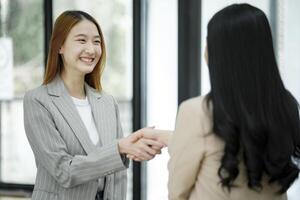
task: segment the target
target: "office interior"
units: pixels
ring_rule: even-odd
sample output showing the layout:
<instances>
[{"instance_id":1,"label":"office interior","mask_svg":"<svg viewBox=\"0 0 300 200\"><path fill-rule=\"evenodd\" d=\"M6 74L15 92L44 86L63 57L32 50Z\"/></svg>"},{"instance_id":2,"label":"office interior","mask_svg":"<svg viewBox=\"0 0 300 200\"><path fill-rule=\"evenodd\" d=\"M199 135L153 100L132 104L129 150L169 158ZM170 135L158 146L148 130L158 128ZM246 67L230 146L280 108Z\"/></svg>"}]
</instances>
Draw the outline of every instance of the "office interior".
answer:
<instances>
[{"instance_id":1,"label":"office interior","mask_svg":"<svg viewBox=\"0 0 300 200\"><path fill-rule=\"evenodd\" d=\"M30 198L34 183L36 170L34 157L25 135L23 123L23 108L22 104L24 93L33 88L41 85L43 77L53 23L58 15L66 10L84 10L96 18L102 28L107 49L107 59L103 79L103 89L114 96L118 101L124 134L127 135L142 127L153 125L158 128L174 130L175 121L178 105L183 101L189 98L208 93L210 88L207 65L204 59L204 54L206 39L206 26L213 14L222 8L233 3L249 3L263 10L266 14L271 25L277 61L285 85L300 103L300 11L300 0L294 0L134 0L0 0L1 6L0 19L0 200L26 200ZM167 182L168 178L167 164L169 157L167 147L161 154L151 161L140 163L131 161L128 174L127 200L168 200ZM293 200L300 199L300 180L297 180L288 191L288 199Z\"/></svg>"}]
</instances>

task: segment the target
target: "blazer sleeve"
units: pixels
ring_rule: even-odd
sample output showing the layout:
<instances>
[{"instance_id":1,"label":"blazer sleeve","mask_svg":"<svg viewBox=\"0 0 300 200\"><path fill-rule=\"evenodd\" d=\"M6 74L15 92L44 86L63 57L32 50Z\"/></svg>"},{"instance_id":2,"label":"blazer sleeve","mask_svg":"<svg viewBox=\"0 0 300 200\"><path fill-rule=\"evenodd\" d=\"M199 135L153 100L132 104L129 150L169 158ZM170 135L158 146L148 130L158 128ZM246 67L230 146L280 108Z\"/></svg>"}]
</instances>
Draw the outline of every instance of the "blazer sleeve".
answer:
<instances>
[{"instance_id":1,"label":"blazer sleeve","mask_svg":"<svg viewBox=\"0 0 300 200\"><path fill-rule=\"evenodd\" d=\"M121 124L120 115L119 108L117 103L115 99L112 96L114 103L115 108L117 123L117 138L119 139L124 137L124 136ZM126 156L126 155L121 154L121 157L123 162L125 166L129 167L129 160Z\"/></svg>"},{"instance_id":2,"label":"blazer sleeve","mask_svg":"<svg viewBox=\"0 0 300 200\"><path fill-rule=\"evenodd\" d=\"M125 200L126 199L127 185L127 172L126 170L122 170L115 173L114 180L115 185L114 186L114 192L113 197L114 195L114 199L120 199L120 198ZM123 137L123 133L121 123L119 110L117 102L113 98L116 112L117 124L117 136L118 138L122 138ZM126 156L121 154L122 162L123 160L124 165L128 167L129 165L129 160Z\"/></svg>"},{"instance_id":3,"label":"blazer sleeve","mask_svg":"<svg viewBox=\"0 0 300 200\"><path fill-rule=\"evenodd\" d=\"M201 162L204 156L204 140L201 134L201 122L197 112L198 109L193 107L189 101L183 103L180 105L176 121L175 130L170 141L169 148L170 159L168 164L169 176L168 186L169 196L169 200L187 200L193 188L201 166Z\"/></svg>"},{"instance_id":4,"label":"blazer sleeve","mask_svg":"<svg viewBox=\"0 0 300 200\"><path fill-rule=\"evenodd\" d=\"M70 188L101 177L123 170L127 167L123 162L119 153L117 140L97 148L87 155L70 155L63 139L57 129L51 114L43 104L30 92L24 96L24 124L27 137L37 161L37 165L40 165L45 168L62 187Z\"/></svg>"}]
</instances>

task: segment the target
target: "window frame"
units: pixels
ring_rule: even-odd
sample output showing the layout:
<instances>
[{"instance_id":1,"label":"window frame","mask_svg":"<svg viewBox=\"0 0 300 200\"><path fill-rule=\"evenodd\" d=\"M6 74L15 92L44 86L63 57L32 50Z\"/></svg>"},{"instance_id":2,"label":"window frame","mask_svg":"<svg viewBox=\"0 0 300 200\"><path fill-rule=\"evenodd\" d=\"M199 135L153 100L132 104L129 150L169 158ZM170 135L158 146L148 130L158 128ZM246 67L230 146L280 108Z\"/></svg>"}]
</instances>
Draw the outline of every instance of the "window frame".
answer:
<instances>
[{"instance_id":1,"label":"window frame","mask_svg":"<svg viewBox=\"0 0 300 200\"><path fill-rule=\"evenodd\" d=\"M23 184L4 182L0 180L0 197L19 197L30 198L34 188L34 184ZM49 44L52 30L52 23L53 25L52 16L53 11L52 8L52 0L43 0L43 4L44 24L44 43L45 47L44 54L45 54L44 58L45 58L44 62L44 66L46 66L48 51ZM1 126L2 120L0 114L0 156L1 154ZM1 114L2 102L4 102L5 101L0 101L0 112ZM13 101L20 98L14 98L12 101Z\"/></svg>"}]
</instances>

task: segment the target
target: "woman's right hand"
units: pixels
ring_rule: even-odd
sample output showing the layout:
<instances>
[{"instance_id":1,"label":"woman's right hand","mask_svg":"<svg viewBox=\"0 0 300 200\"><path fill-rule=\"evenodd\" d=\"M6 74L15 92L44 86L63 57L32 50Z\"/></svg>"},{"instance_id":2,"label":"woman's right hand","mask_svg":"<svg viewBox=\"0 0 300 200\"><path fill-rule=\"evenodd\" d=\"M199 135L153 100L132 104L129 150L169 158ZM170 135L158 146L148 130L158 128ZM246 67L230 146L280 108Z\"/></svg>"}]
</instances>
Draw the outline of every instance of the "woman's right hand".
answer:
<instances>
[{"instance_id":1,"label":"woman's right hand","mask_svg":"<svg viewBox=\"0 0 300 200\"><path fill-rule=\"evenodd\" d=\"M166 146L165 145L164 143L160 141L156 141L155 139L147 138L143 137L146 132L152 132L150 131L154 129L152 128L144 128L137 131L125 138L121 138L118 143L120 153L130 155L130 156L136 158L133 160L137 161L141 161L150 160L154 158L156 154L160 154L162 148Z\"/></svg>"},{"instance_id":2,"label":"woman's right hand","mask_svg":"<svg viewBox=\"0 0 300 200\"><path fill-rule=\"evenodd\" d=\"M153 129L151 130L147 129L143 131L143 138L149 139L161 142L162 143L166 146L168 146L169 141L171 136L172 136L173 131L157 129Z\"/></svg>"}]
</instances>

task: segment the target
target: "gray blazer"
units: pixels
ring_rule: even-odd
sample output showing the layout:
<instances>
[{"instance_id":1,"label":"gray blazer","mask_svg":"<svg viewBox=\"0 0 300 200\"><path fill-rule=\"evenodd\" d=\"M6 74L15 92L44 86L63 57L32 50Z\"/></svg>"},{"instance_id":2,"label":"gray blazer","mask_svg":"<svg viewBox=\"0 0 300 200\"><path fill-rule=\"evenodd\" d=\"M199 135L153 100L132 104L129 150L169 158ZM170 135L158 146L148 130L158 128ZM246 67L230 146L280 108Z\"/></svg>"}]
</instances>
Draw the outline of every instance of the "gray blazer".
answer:
<instances>
[{"instance_id":1,"label":"gray blazer","mask_svg":"<svg viewBox=\"0 0 300 200\"><path fill-rule=\"evenodd\" d=\"M104 192L104 200L122 200L126 199L126 189L128 160L119 154L117 142L117 138L121 138L123 135L120 123L119 113L117 105L113 97L102 92L97 92L85 83L85 88L99 135L100 144L96 147L90 139L87 131L67 91L61 78L58 75L52 82L27 92L24 97L24 124L27 137L33 151L36 160L37 172L35 184L32 199L35 200L95 200L95 196L98 188L98 179L106 177L106 182Z\"/></svg>"}]
</instances>

